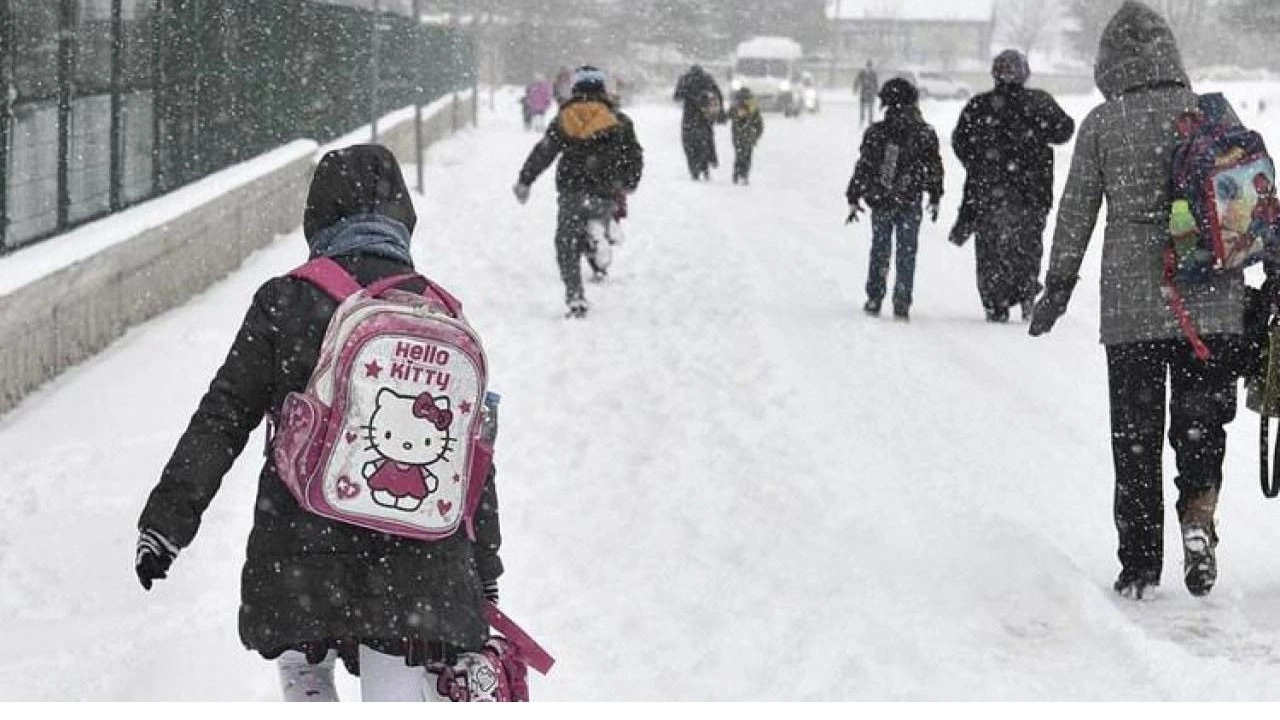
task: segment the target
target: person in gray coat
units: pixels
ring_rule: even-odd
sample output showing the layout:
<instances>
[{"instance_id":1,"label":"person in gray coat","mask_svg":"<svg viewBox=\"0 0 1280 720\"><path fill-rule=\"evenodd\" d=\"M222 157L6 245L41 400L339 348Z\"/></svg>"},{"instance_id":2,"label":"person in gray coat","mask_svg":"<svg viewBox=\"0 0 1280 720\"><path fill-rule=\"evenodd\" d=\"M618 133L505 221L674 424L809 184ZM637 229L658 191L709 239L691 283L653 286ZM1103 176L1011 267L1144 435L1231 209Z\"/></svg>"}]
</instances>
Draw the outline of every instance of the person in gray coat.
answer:
<instances>
[{"instance_id":1,"label":"person in gray coat","mask_svg":"<svg viewBox=\"0 0 1280 720\"><path fill-rule=\"evenodd\" d=\"M1228 358L1243 327L1244 285L1242 273L1222 273L1205 283L1181 287L1190 316L1213 354L1207 361L1198 360L1163 296L1163 253L1167 243L1173 118L1197 105L1172 32L1163 18L1144 4L1130 1L1121 7L1104 30L1095 64L1095 82L1105 99L1081 123L1065 190L1061 198L1043 293L1034 307L1030 331L1034 337L1048 332L1066 309L1104 197L1108 199L1101 272L1101 339L1107 354L1115 485L1114 512L1122 568L1113 588L1123 596L1142 599L1161 580L1163 517L1161 458L1165 417L1166 375L1171 383L1169 440L1176 454L1178 499L1176 507L1184 545L1184 581L1192 595L1208 594L1216 579L1214 516L1222 477L1226 425L1236 413L1236 376Z\"/></svg>"}]
</instances>

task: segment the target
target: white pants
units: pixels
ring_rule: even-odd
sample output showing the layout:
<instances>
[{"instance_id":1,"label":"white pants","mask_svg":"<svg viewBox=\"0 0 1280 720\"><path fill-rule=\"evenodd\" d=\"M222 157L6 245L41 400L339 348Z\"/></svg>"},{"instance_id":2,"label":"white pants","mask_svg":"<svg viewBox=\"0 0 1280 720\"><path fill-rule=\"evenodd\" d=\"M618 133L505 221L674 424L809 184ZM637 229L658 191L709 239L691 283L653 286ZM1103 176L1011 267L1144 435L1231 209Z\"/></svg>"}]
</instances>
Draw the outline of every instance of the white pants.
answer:
<instances>
[{"instance_id":1,"label":"white pants","mask_svg":"<svg viewBox=\"0 0 1280 720\"><path fill-rule=\"evenodd\" d=\"M429 702L443 700L436 691L436 675L419 666L406 666L403 658L379 653L362 645L358 647L359 655L361 700L365 702ZM334 681L334 674L337 657L336 651L332 651L318 664L309 664L302 652L289 650L276 659L285 701L335 702L339 700Z\"/></svg>"}]
</instances>

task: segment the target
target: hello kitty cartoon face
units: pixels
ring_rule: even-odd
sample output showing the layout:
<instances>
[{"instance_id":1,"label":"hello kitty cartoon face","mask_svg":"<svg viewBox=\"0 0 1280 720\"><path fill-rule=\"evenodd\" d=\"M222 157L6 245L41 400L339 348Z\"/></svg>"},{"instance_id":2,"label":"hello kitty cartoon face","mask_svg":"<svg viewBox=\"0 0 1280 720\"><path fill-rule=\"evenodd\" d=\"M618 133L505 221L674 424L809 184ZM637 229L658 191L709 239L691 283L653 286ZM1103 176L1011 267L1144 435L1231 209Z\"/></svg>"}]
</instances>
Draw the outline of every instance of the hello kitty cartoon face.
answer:
<instances>
[{"instance_id":1,"label":"hello kitty cartoon face","mask_svg":"<svg viewBox=\"0 0 1280 720\"><path fill-rule=\"evenodd\" d=\"M449 432L453 417L448 396L437 398L426 392L416 396L402 395L383 387L376 396L375 409L366 428L371 448L384 458L403 465L430 465L445 458L452 450L455 440Z\"/></svg>"}]
</instances>

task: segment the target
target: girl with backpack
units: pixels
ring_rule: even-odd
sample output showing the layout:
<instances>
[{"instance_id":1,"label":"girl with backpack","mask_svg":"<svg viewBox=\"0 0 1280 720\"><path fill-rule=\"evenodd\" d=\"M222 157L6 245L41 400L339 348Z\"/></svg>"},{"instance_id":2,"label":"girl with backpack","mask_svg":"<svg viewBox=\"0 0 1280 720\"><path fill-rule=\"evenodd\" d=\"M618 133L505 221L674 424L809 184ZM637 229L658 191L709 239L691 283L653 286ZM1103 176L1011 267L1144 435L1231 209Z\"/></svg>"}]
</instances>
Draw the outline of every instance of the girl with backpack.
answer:
<instances>
[{"instance_id":1,"label":"girl with backpack","mask_svg":"<svg viewBox=\"0 0 1280 720\"><path fill-rule=\"evenodd\" d=\"M943 189L943 169L936 133L923 119L917 106L918 92L906 79L894 78L885 83L879 94L885 113L884 119L872 124L864 134L855 170L846 191L850 221L857 220L863 199L871 206L872 236L864 310L868 315L878 315L887 289L886 282L895 231L897 236L897 259L893 302L895 319L908 320L912 298L918 235L922 217L921 196L927 194L931 221L936 222Z\"/></svg>"},{"instance_id":2,"label":"girl with backpack","mask_svg":"<svg viewBox=\"0 0 1280 720\"><path fill-rule=\"evenodd\" d=\"M1029 334L1045 335L1067 308L1104 196L1108 202L1101 266L1101 340L1107 356L1115 493L1114 514L1121 570L1112 587L1121 596L1143 600L1161 583L1164 517L1162 451L1168 393L1169 441L1176 455L1178 498L1175 509L1181 528L1184 582L1191 595L1207 595L1217 578L1215 514L1222 480L1227 425L1236 415L1236 373L1231 356L1243 329L1245 290L1243 272L1227 270L1183 291L1184 310L1201 334L1210 354L1202 361L1181 328L1166 299L1164 254L1169 243L1174 118L1198 106L1170 27L1160 15L1142 3L1126 2L1108 23L1101 38L1093 76L1106 101L1092 110L1080 126L1065 190L1060 201L1044 291L1033 310Z\"/></svg>"},{"instance_id":3,"label":"girl with backpack","mask_svg":"<svg viewBox=\"0 0 1280 720\"><path fill-rule=\"evenodd\" d=\"M360 678L363 700L440 700L436 675L426 668L450 667L460 656L481 651L490 637L485 600L495 601L502 568L497 498L492 471L488 473L469 529L430 543L333 520L307 511L282 481L276 458L269 458L261 470L242 578L239 629L244 646L278 662L285 700L337 700L331 671L336 658ZM338 302L313 282L295 274L266 281L257 291L223 365L215 375L140 516L135 570L144 589L165 576L180 550L193 542L203 513L253 430L266 416L277 420L286 396L306 390ZM414 272L409 240L417 219L396 158L382 145L357 145L325 154L314 173L302 221L311 259L329 258L362 287L395 276L406 276L398 288L420 294L433 287ZM393 433L360 439L359 448L384 443L390 456L423 437L447 436L449 423L469 410L417 398L378 394L390 413L404 405L404 416L423 433L387 441ZM403 492L386 483L378 488L402 501L437 489L420 482ZM437 472L436 487L450 477Z\"/></svg>"}]
</instances>

